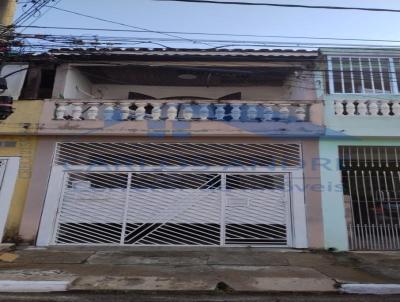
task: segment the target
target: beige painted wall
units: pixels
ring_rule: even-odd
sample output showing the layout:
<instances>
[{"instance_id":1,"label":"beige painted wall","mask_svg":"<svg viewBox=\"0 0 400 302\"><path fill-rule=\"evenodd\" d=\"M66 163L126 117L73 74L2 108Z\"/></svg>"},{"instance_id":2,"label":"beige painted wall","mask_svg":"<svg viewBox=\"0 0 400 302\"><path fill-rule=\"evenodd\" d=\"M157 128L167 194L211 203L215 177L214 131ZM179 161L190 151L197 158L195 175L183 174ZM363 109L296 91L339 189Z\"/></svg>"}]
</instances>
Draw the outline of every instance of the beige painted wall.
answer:
<instances>
[{"instance_id":1,"label":"beige painted wall","mask_svg":"<svg viewBox=\"0 0 400 302\"><path fill-rule=\"evenodd\" d=\"M124 137L126 138L106 137L102 138L90 137L81 138L73 137L47 137L39 137L39 139L32 179L29 189L23 219L20 230L20 235L26 242L34 242L37 234L45 197L52 159L56 142L67 141L101 141L108 142L112 141L135 142L203 142L217 142L221 143L225 142L238 143L293 143L297 142L302 144L305 167L304 172L304 183L306 190L298 193L305 195L309 247L313 248L323 248L323 234L320 192L311 186L319 184L319 169L312 166L312 162L314 158L318 157L318 141L314 139L300 140L289 140L265 138L247 138L243 137L239 138L207 138L203 137L186 139L168 138L159 139Z\"/></svg>"},{"instance_id":2,"label":"beige painted wall","mask_svg":"<svg viewBox=\"0 0 400 302\"><path fill-rule=\"evenodd\" d=\"M18 237L17 239L19 225L21 221L24 206L31 177L33 162L36 150L36 137L30 136L0 136L0 142L2 145L0 148L0 156L9 157L20 157L20 164L16 181L13 192L9 211L4 233L3 240L5 241L18 242Z\"/></svg>"},{"instance_id":3,"label":"beige painted wall","mask_svg":"<svg viewBox=\"0 0 400 302\"><path fill-rule=\"evenodd\" d=\"M19 170L12 197L6 225L5 227L4 240L14 242L18 241L17 235L20 224L32 173L33 162L36 153L37 131L43 102L39 100L31 100L27 101L19 100L13 103L14 112L5 120L0 121L0 156L9 157L19 157L20 161Z\"/></svg>"}]
</instances>

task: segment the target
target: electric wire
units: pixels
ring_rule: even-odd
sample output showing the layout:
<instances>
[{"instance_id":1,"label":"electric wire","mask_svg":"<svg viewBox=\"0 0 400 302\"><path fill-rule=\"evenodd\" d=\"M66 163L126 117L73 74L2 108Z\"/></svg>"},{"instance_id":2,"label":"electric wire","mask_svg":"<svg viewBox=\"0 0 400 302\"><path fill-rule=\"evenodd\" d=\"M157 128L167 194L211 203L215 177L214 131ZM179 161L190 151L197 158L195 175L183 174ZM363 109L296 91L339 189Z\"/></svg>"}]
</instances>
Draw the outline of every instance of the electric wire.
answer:
<instances>
[{"instance_id":1,"label":"electric wire","mask_svg":"<svg viewBox=\"0 0 400 302\"><path fill-rule=\"evenodd\" d=\"M182 37L177 35L170 34L161 32L162 31L153 30L142 27L132 25L120 22L102 18L89 15L69 10L60 8L53 6L47 6L53 8L59 11L61 11L76 15L81 16L92 19L109 23L126 27L142 30L149 32L163 35L188 41L193 42L193 40L189 38Z\"/></svg>"},{"instance_id":2,"label":"electric wire","mask_svg":"<svg viewBox=\"0 0 400 302\"><path fill-rule=\"evenodd\" d=\"M170 31L169 31L157 31L161 33L175 34L192 35L215 36L247 37L268 38L296 39L322 40L343 41L383 42L387 42L400 43L400 40L382 39L371 39L355 38L333 37L304 36L296 36L274 35L267 35L245 34L219 33L197 32ZM66 30L98 31L107 32L127 32L142 33L146 33L149 31L141 30L120 29L102 28L74 27L49 26L23 26L25 28L45 29ZM15 26L15 28L23 27L21 26Z\"/></svg>"},{"instance_id":3,"label":"electric wire","mask_svg":"<svg viewBox=\"0 0 400 302\"><path fill-rule=\"evenodd\" d=\"M355 10L360 11L379 12L400 13L400 9L373 8L363 7L354 7L338 6L316 5L291 4L267 3L246 2L238 1L223 1L201 0L154 0L161 2L182 2L198 4L212 4L227 5L264 6L290 8L318 9L337 10Z\"/></svg>"}]
</instances>

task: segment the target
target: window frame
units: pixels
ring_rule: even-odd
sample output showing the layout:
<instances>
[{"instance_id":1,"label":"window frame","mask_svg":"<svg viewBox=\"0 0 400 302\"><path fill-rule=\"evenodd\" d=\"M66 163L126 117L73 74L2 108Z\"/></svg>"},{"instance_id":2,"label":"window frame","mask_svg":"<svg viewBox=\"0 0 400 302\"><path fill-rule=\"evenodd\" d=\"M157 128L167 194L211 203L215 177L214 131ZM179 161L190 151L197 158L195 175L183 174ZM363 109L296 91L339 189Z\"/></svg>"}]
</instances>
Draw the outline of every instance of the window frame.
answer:
<instances>
[{"instance_id":1,"label":"window frame","mask_svg":"<svg viewBox=\"0 0 400 302\"><path fill-rule=\"evenodd\" d=\"M397 78L396 67L394 61L394 57L380 56L357 56L327 55L328 79L327 93L334 95L399 95L399 81ZM356 72L360 72L360 80L362 87L362 92L355 92L355 84L353 64L353 60L358 60L360 64L359 70ZM340 79L335 79L341 82L341 91L337 92L335 89L335 83L334 72L338 70L333 70L333 59L339 59L340 69L338 71L340 74ZM383 78L381 59L387 59L388 61L389 79L390 91L385 89L386 84ZM346 72L350 72L350 84L352 88L352 92L346 92L344 74ZM365 92L365 76L369 73L371 77L371 85L373 92ZM380 79L378 79L383 90L383 92L377 92L375 88L375 81L374 74L380 74ZM361 64L362 60L368 60L369 64L369 72L366 73L363 69ZM371 60L378 60L379 66L379 71L374 71L371 64ZM343 59L349 60L349 71L343 69ZM398 66L399 70L400 66Z\"/></svg>"}]
</instances>

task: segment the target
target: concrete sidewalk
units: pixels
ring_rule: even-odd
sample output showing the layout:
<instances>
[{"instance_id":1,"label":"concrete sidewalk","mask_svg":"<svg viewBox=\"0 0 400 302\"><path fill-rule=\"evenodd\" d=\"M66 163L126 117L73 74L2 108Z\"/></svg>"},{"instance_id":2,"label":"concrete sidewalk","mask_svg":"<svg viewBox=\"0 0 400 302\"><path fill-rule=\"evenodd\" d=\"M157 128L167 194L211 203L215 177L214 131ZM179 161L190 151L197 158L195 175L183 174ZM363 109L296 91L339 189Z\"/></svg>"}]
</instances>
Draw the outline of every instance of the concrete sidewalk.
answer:
<instances>
[{"instance_id":1,"label":"concrete sidewalk","mask_svg":"<svg viewBox=\"0 0 400 302\"><path fill-rule=\"evenodd\" d=\"M314 292L333 293L339 291L342 284L400 284L400 253L395 252L377 253L336 253L267 249L263 248L198 248L176 247L172 248L114 247L64 247L40 248L29 247L6 251L2 250L0 266L0 283L10 287L28 282L48 281L59 285L64 281L68 290L90 290L181 291L193 292L197 291L246 292ZM25 287L27 292L33 290ZM10 281L16 282L10 285Z\"/></svg>"}]
</instances>

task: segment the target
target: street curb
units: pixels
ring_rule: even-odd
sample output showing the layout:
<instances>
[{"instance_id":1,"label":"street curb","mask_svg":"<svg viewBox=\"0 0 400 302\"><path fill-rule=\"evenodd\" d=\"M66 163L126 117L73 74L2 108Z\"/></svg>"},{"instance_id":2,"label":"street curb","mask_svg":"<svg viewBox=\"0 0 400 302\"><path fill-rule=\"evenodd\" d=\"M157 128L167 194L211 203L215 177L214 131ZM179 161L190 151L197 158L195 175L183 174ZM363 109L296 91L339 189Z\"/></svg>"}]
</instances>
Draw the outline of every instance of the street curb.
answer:
<instances>
[{"instance_id":1,"label":"street curb","mask_svg":"<svg viewBox=\"0 0 400 302\"><path fill-rule=\"evenodd\" d=\"M41 281L11 280L0 280L0 293L4 293L8 292L12 293L21 292L27 293L32 292L52 292L67 291L68 287L71 283L71 281L60 280L54 281Z\"/></svg>"},{"instance_id":2,"label":"street curb","mask_svg":"<svg viewBox=\"0 0 400 302\"><path fill-rule=\"evenodd\" d=\"M400 284L342 284L340 287L340 291L344 293L351 294L363 294L384 295L390 295L400 294Z\"/></svg>"}]
</instances>

